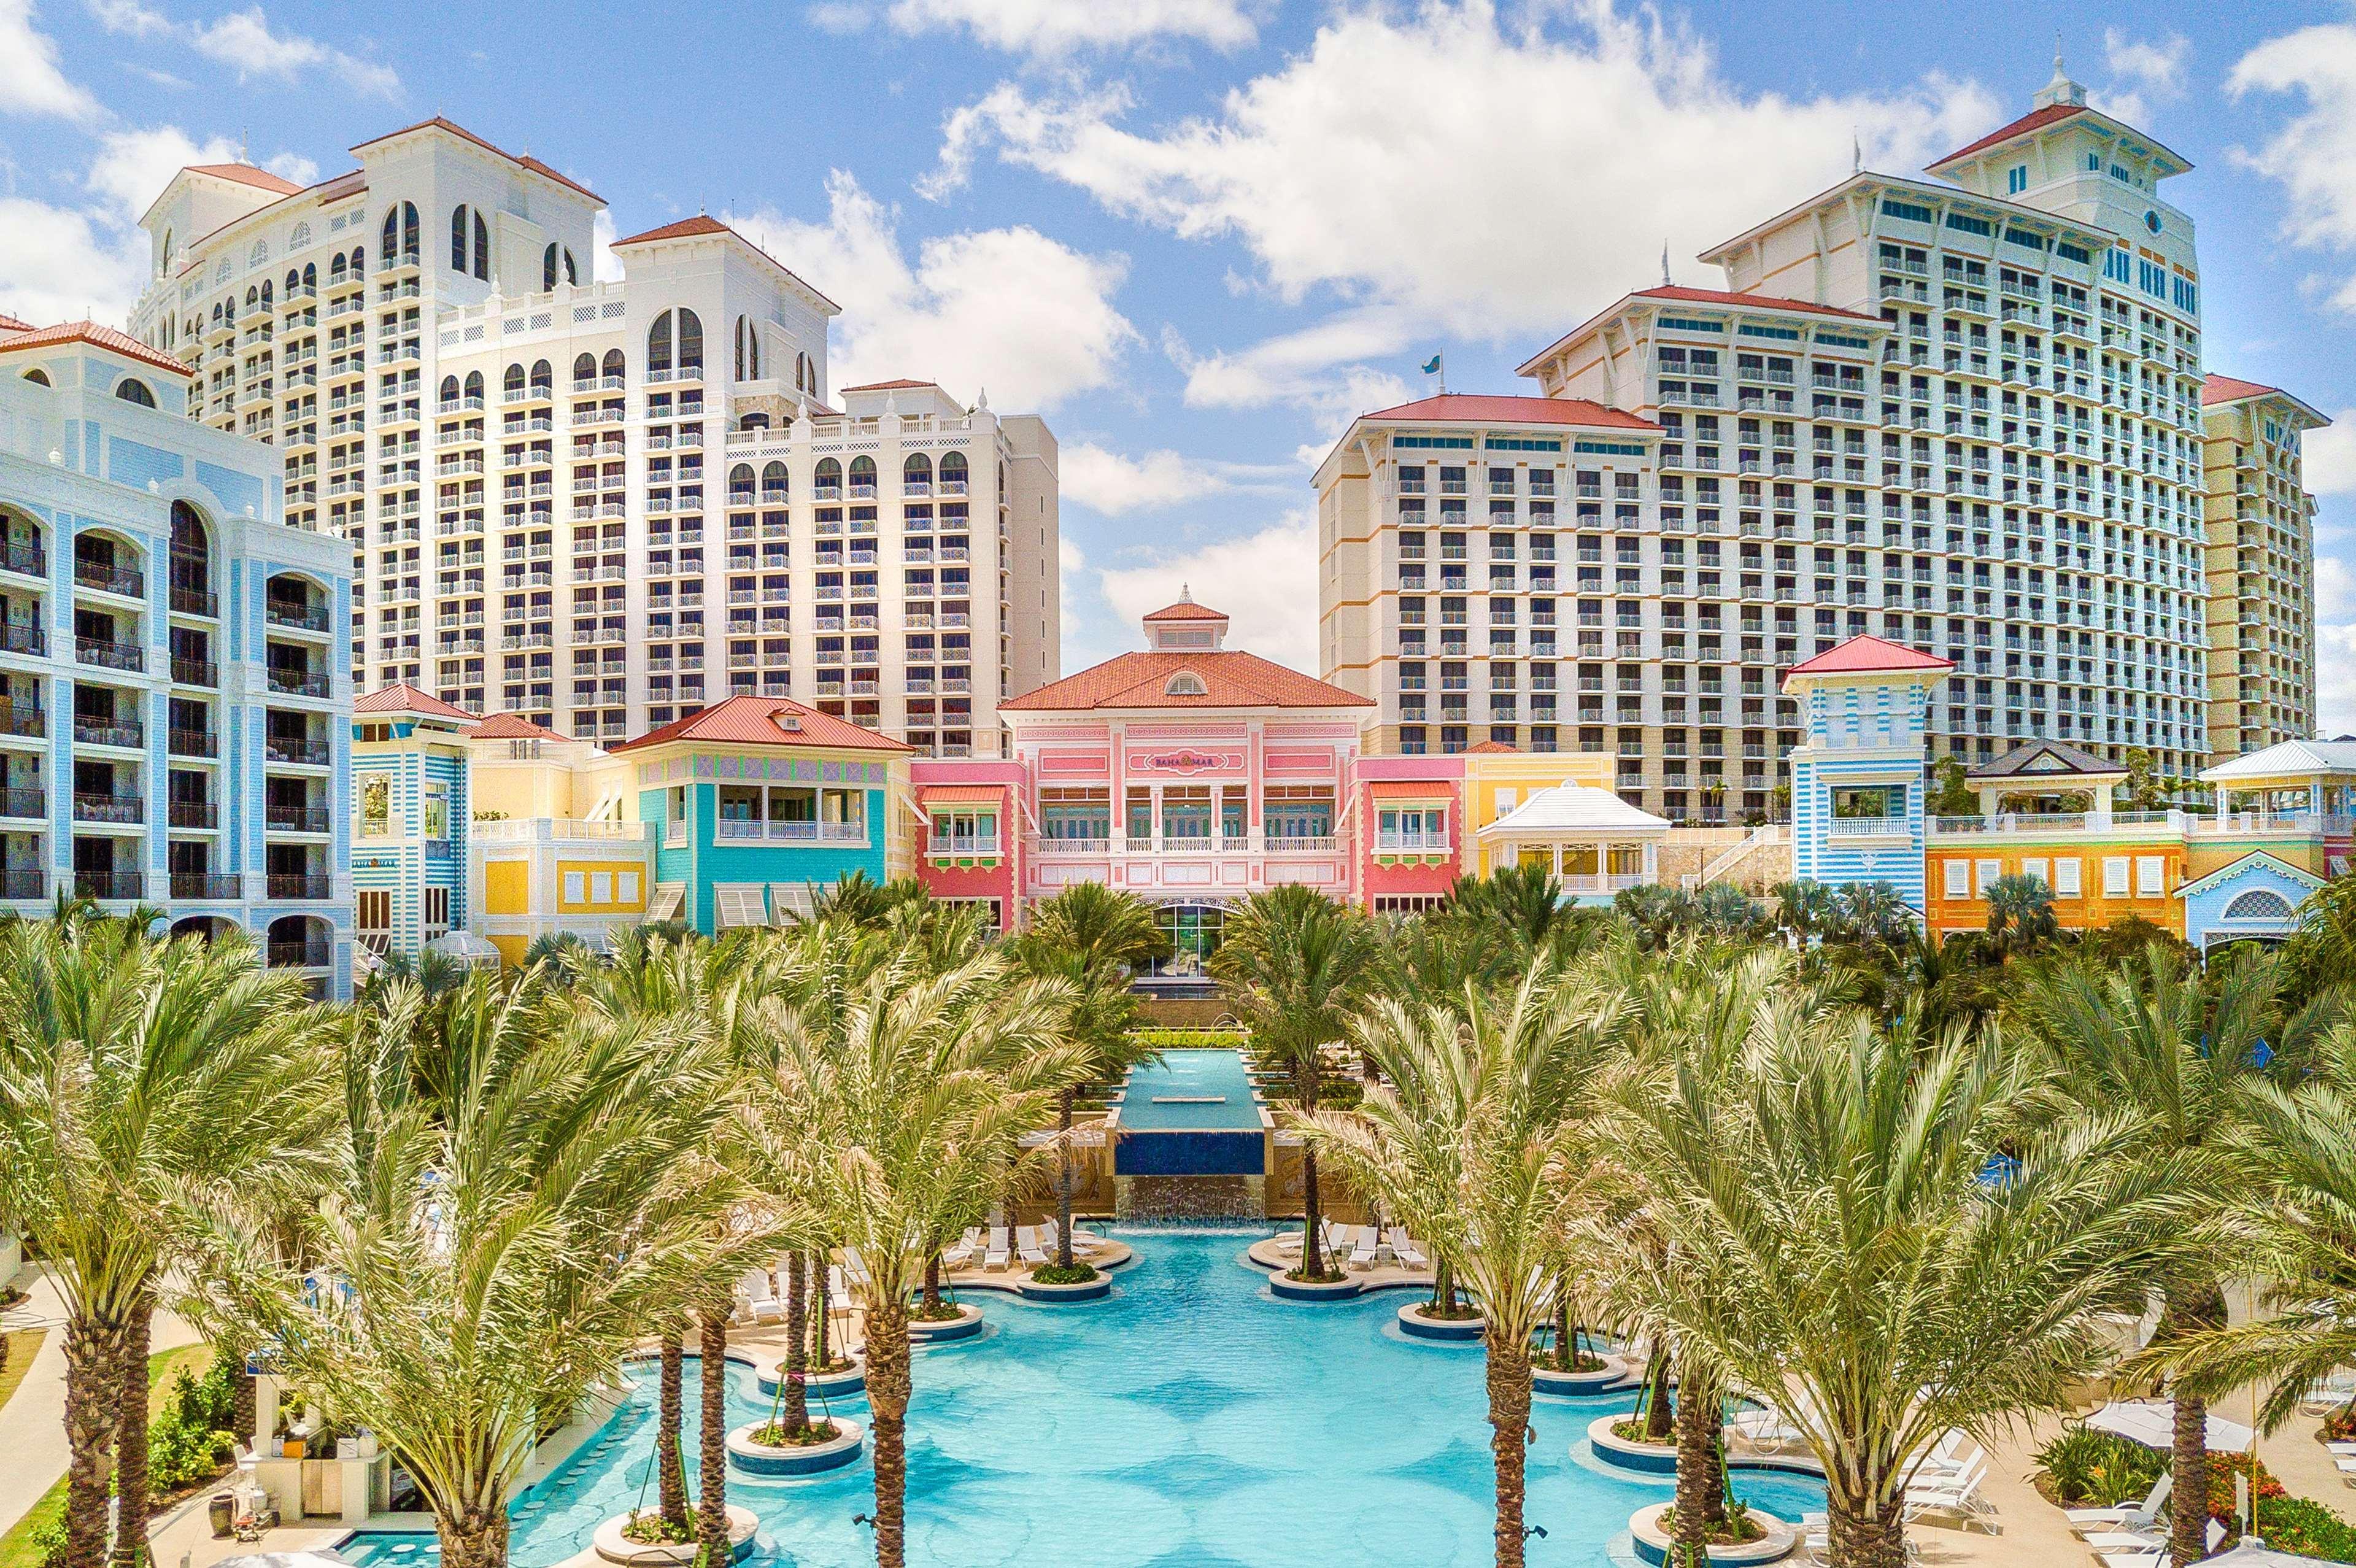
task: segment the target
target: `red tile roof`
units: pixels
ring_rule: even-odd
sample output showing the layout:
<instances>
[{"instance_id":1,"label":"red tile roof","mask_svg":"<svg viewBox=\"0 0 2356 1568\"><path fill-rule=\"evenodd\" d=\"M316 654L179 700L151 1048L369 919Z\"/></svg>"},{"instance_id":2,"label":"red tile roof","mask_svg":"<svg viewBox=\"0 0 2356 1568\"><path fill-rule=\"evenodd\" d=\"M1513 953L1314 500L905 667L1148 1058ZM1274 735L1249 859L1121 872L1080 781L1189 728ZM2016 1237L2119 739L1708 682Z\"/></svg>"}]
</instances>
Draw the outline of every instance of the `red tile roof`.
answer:
<instances>
[{"instance_id":1,"label":"red tile roof","mask_svg":"<svg viewBox=\"0 0 2356 1568\"><path fill-rule=\"evenodd\" d=\"M0 352L10 352L77 341L86 342L134 359L184 378L191 374L190 368L177 359L147 345L115 328L84 320L19 331L0 338Z\"/></svg>"},{"instance_id":2,"label":"red tile roof","mask_svg":"<svg viewBox=\"0 0 2356 1568\"><path fill-rule=\"evenodd\" d=\"M393 714L410 713L460 721L472 725L477 722L475 715L406 682L396 682L357 698L351 706L354 714Z\"/></svg>"},{"instance_id":3,"label":"red tile roof","mask_svg":"<svg viewBox=\"0 0 2356 1568\"><path fill-rule=\"evenodd\" d=\"M1885 324L1878 317L1814 302L1761 294L1749 294L1665 285L1633 291L1564 334L1516 368L1516 374L1536 375L1536 366L1567 344L1583 336L1601 322L1623 313L1634 301L1683 303L1726 308L1789 311L1879 327Z\"/></svg>"},{"instance_id":4,"label":"red tile roof","mask_svg":"<svg viewBox=\"0 0 2356 1568\"><path fill-rule=\"evenodd\" d=\"M1226 620L1230 618L1226 614L1192 601L1191 595L1185 595L1179 601L1146 615L1142 618L1146 623L1193 620Z\"/></svg>"},{"instance_id":5,"label":"red tile roof","mask_svg":"<svg viewBox=\"0 0 2356 1568\"><path fill-rule=\"evenodd\" d=\"M1858 635L1843 641L1830 650L1796 665L1785 672L1785 679L1801 674L1828 674L1938 670L1953 669L1953 661L1870 635Z\"/></svg>"},{"instance_id":6,"label":"red tile roof","mask_svg":"<svg viewBox=\"0 0 2356 1568\"><path fill-rule=\"evenodd\" d=\"M534 157L511 154L444 117L437 115L354 145L350 150L356 154L378 143L429 128L437 128L455 135L494 155L563 185L602 203L604 199L592 190Z\"/></svg>"},{"instance_id":7,"label":"red tile roof","mask_svg":"<svg viewBox=\"0 0 2356 1568\"><path fill-rule=\"evenodd\" d=\"M32 329L31 323L0 313L0 332L12 332L27 331Z\"/></svg>"},{"instance_id":8,"label":"red tile roof","mask_svg":"<svg viewBox=\"0 0 2356 1568\"><path fill-rule=\"evenodd\" d=\"M1000 704L1001 711L1077 711L1098 709L1330 708L1372 706L1371 701L1246 651L1228 650L1195 652L1130 652ZM1207 689L1202 695L1171 695L1166 689L1170 677L1183 670L1195 674Z\"/></svg>"},{"instance_id":9,"label":"red tile roof","mask_svg":"<svg viewBox=\"0 0 2356 1568\"><path fill-rule=\"evenodd\" d=\"M840 306L807 283L789 268L722 220L701 213L614 242L611 249L674 239L723 235L732 236L788 276L815 298L839 310ZM931 383L912 382L908 385L924 385Z\"/></svg>"},{"instance_id":10,"label":"red tile roof","mask_svg":"<svg viewBox=\"0 0 2356 1568\"><path fill-rule=\"evenodd\" d=\"M1588 401L1521 395L1442 394L1361 415L1367 419L1449 421L1472 423L1570 425L1616 429L1657 430L1659 426L1634 414Z\"/></svg>"},{"instance_id":11,"label":"red tile roof","mask_svg":"<svg viewBox=\"0 0 2356 1568\"><path fill-rule=\"evenodd\" d=\"M485 716L473 733L474 739L562 739L550 729L514 714L499 713Z\"/></svg>"},{"instance_id":12,"label":"red tile roof","mask_svg":"<svg viewBox=\"0 0 2356 1568\"><path fill-rule=\"evenodd\" d=\"M882 390L907 390L937 387L937 383L928 381L899 379L839 389L839 392L845 393Z\"/></svg>"},{"instance_id":13,"label":"red tile roof","mask_svg":"<svg viewBox=\"0 0 2356 1568\"><path fill-rule=\"evenodd\" d=\"M1933 170L2017 137L2026 135L2086 111L2086 105L2072 103L2055 103L2038 108L1993 132L1927 166Z\"/></svg>"},{"instance_id":14,"label":"red tile roof","mask_svg":"<svg viewBox=\"0 0 2356 1568\"><path fill-rule=\"evenodd\" d=\"M296 193L305 188L266 170L245 164L228 163L186 166L185 172L200 174L264 189L282 196Z\"/></svg>"},{"instance_id":15,"label":"red tile roof","mask_svg":"<svg viewBox=\"0 0 2356 1568\"><path fill-rule=\"evenodd\" d=\"M1518 754L1519 748L1514 746L1495 741L1485 741L1464 748L1467 755Z\"/></svg>"},{"instance_id":16,"label":"red tile roof","mask_svg":"<svg viewBox=\"0 0 2356 1568\"><path fill-rule=\"evenodd\" d=\"M908 753L914 748L859 725L785 698L734 695L711 707L611 748L616 752L680 741ZM778 723L779 718L791 719L798 726L790 732Z\"/></svg>"},{"instance_id":17,"label":"red tile roof","mask_svg":"<svg viewBox=\"0 0 2356 1568\"><path fill-rule=\"evenodd\" d=\"M2203 383L2201 401L2204 406L2238 402L2270 395L2282 395L2281 389L2211 372Z\"/></svg>"}]
</instances>

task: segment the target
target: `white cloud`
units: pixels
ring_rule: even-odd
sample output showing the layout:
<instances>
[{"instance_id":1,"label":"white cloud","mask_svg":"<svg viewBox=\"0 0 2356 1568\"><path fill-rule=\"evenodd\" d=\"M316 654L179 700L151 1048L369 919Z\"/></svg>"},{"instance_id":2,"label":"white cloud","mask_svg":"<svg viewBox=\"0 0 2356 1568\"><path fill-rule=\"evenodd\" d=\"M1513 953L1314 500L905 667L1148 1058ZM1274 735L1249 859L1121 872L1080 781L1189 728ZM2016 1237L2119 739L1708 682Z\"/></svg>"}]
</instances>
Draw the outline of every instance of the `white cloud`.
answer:
<instances>
[{"instance_id":1,"label":"white cloud","mask_svg":"<svg viewBox=\"0 0 2356 1568\"><path fill-rule=\"evenodd\" d=\"M86 9L109 33L141 38L169 34L174 27L167 16L134 0L86 0Z\"/></svg>"},{"instance_id":2,"label":"white cloud","mask_svg":"<svg viewBox=\"0 0 2356 1568\"><path fill-rule=\"evenodd\" d=\"M805 12L806 20L821 31L837 36L851 36L865 30L874 18L865 5L842 3L836 2L810 5Z\"/></svg>"},{"instance_id":3,"label":"white cloud","mask_svg":"<svg viewBox=\"0 0 2356 1568\"><path fill-rule=\"evenodd\" d=\"M1197 40L1226 50L1255 42L1262 6L1232 0L896 0L885 13L894 29L910 34L946 28L962 28L995 48L1036 55L1059 55L1080 49L1124 48L1165 39ZM838 11L848 8L830 5L820 9Z\"/></svg>"},{"instance_id":4,"label":"white cloud","mask_svg":"<svg viewBox=\"0 0 2356 1568\"><path fill-rule=\"evenodd\" d=\"M620 282L625 274L625 268L613 252L612 246L618 235L615 220L609 209L601 208L593 218L593 276L596 282Z\"/></svg>"},{"instance_id":5,"label":"white cloud","mask_svg":"<svg viewBox=\"0 0 2356 1568\"><path fill-rule=\"evenodd\" d=\"M2183 70L2190 55L2190 39L2175 33L2158 40L2133 39L2115 27L2104 32L2105 64L2113 75L2135 81L2153 94L2162 97L2172 96L2181 89Z\"/></svg>"},{"instance_id":6,"label":"white cloud","mask_svg":"<svg viewBox=\"0 0 2356 1568\"><path fill-rule=\"evenodd\" d=\"M2339 411L2329 426L2308 431L2301 435L2302 474L2308 489L2317 495L2356 494L2356 407Z\"/></svg>"},{"instance_id":7,"label":"white cloud","mask_svg":"<svg viewBox=\"0 0 2356 1568\"><path fill-rule=\"evenodd\" d=\"M143 129L129 129L106 133L84 182L91 190L107 199L126 221L135 222L180 169L192 164L241 162L239 146L221 136L199 145L179 127L169 124Z\"/></svg>"},{"instance_id":8,"label":"white cloud","mask_svg":"<svg viewBox=\"0 0 2356 1568\"><path fill-rule=\"evenodd\" d=\"M1010 82L951 116L928 194L947 194L984 151L1083 188L1107 209L1192 240L1235 238L1251 253L1266 284L1288 300L1328 290L1351 306L1389 305L1419 327L1490 339L1558 329L1656 272L1661 243L1685 255L1847 175L1855 133L1873 163L1910 168L1994 123L1999 111L1981 89L1934 76L1901 93L1791 98L1749 94L1721 79L1707 44L1655 19L1630 20L1594 5L1569 25L1502 27L1492 6L1472 0L1403 14L1372 7L1327 21L1304 52L1229 92L1215 113L1147 131L1127 126L1133 100L1119 88L1033 89Z\"/></svg>"},{"instance_id":9,"label":"white cloud","mask_svg":"<svg viewBox=\"0 0 2356 1568\"><path fill-rule=\"evenodd\" d=\"M1319 668L1317 618L1305 609L1316 600L1316 532L1312 509L1302 508L1287 512L1282 520L1247 536L1215 541L1188 551L1166 553L1141 565L1103 570L1099 575L1104 597L1125 622L1134 627L1148 612L1177 600L1182 588L1192 588L1199 600L1231 616L1230 645L1311 673Z\"/></svg>"},{"instance_id":10,"label":"white cloud","mask_svg":"<svg viewBox=\"0 0 2356 1568\"><path fill-rule=\"evenodd\" d=\"M86 317L111 324L125 319L147 276L146 236L89 213L25 199L0 197L0 312L41 325Z\"/></svg>"},{"instance_id":11,"label":"white cloud","mask_svg":"<svg viewBox=\"0 0 2356 1568\"><path fill-rule=\"evenodd\" d=\"M69 80L60 70L54 42L36 27L37 12L30 0L0 0L0 114L30 117L58 117L83 123L98 119L104 113L93 97L81 86Z\"/></svg>"},{"instance_id":12,"label":"white cloud","mask_svg":"<svg viewBox=\"0 0 2356 1568\"><path fill-rule=\"evenodd\" d=\"M912 262L898 239L897 212L866 193L850 173L836 169L827 179L830 210L825 222L802 222L768 210L729 220L761 238L774 255L843 307L830 368L835 386L904 377L933 380L964 401L988 391L996 407L1027 412L1052 408L1071 395L1109 383L1119 354L1138 338L1136 330L1112 304L1128 269L1124 257L1082 253L1026 226L961 232L925 239Z\"/></svg>"},{"instance_id":13,"label":"white cloud","mask_svg":"<svg viewBox=\"0 0 2356 1568\"><path fill-rule=\"evenodd\" d=\"M392 100L401 94L399 75L390 67L362 59L296 33L273 33L262 7L257 5L243 11L229 13L210 24L195 24L189 29L189 42L198 52L237 70L241 82L255 77L273 77L292 81L316 69L328 69L361 95Z\"/></svg>"},{"instance_id":14,"label":"white cloud","mask_svg":"<svg viewBox=\"0 0 2356 1568\"><path fill-rule=\"evenodd\" d=\"M2296 246L2341 253L2356 249L2356 25L2340 23L2309 27L2260 44L2244 56L2228 76L2227 89L2237 100L2253 92L2292 93L2304 106L2275 137L2255 152L2237 151L2237 161L2283 186L2289 201L2281 233ZM2356 275L2342 275L2331 302L2342 310L2356 312Z\"/></svg>"},{"instance_id":15,"label":"white cloud","mask_svg":"<svg viewBox=\"0 0 2356 1568\"><path fill-rule=\"evenodd\" d=\"M1298 489L1301 478L1290 466L1230 463L1192 458L1170 449L1154 450L1134 459L1089 442L1081 442L1063 446L1059 474L1063 499L1108 516L1173 506L1206 496L1242 490Z\"/></svg>"}]
</instances>

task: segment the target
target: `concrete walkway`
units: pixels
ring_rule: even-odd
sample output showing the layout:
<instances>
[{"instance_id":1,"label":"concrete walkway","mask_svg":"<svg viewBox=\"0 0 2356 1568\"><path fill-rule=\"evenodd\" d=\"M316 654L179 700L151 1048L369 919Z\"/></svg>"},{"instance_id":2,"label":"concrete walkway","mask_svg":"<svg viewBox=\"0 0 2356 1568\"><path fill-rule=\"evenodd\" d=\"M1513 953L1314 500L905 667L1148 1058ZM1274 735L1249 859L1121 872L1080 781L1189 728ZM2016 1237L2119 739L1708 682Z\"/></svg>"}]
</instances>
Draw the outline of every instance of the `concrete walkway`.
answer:
<instances>
[{"instance_id":1,"label":"concrete walkway","mask_svg":"<svg viewBox=\"0 0 2356 1568\"><path fill-rule=\"evenodd\" d=\"M7 1329L43 1327L48 1330L23 1381L0 1412L0 1454L7 1457L0 1468L0 1532L13 1527L67 1471L70 1457L63 1420L66 1370L62 1306L56 1288L40 1264L27 1263L13 1282L28 1298L0 1316ZM159 1312L155 1318L151 1351L161 1351L196 1343L196 1335L175 1315Z\"/></svg>"}]
</instances>

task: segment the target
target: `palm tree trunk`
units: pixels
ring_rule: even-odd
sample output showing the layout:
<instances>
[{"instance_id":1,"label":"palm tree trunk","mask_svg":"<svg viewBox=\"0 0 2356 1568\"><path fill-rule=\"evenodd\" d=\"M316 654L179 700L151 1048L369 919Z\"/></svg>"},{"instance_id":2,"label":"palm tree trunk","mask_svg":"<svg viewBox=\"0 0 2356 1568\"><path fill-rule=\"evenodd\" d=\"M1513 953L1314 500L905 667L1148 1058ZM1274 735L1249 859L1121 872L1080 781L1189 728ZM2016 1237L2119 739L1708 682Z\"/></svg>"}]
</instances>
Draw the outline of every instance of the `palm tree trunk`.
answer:
<instances>
[{"instance_id":1,"label":"palm tree trunk","mask_svg":"<svg viewBox=\"0 0 2356 1568\"><path fill-rule=\"evenodd\" d=\"M1681 1369L1674 1411L1676 1443L1674 1556L1680 1561L1704 1562L1719 1484L1712 1460L1713 1423L1708 1420L1709 1399L1689 1367Z\"/></svg>"},{"instance_id":2,"label":"palm tree trunk","mask_svg":"<svg viewBox=\"0 0 2356 1568\"><path fill-rule=\"evenodd\" d=\"M2207 1528L2210 1520L2211 1466L2205 1441L2206 1401L2178 1385L2171 1390L2174 1399L2169 1544L2171 1564L2178 1568L2198 1562L2207 1554ZM2164 1293L2160 1337L2173 1339L2223 1326L2226 1316L2222 1294L2212 1283L2203 1282L2170 1288Z\"/></svg>"},{"instance_id":3,"label":"palm tree trunk","mask_svg":"<svg viewBox=\"0 0 2356 1568\"><path fill-rule=\"evenodd\" d=\"M1487 1338L1485 1363L1495 1487L1494 1554L1497 1568L1521 1568L1525 1559L1526 1467L1533 1385L1532 1368L1526 1343L1514 1344L1493 1332Z\"/></svg>"},{"instance_id":4,"label":"palm tree trunk","mask_svg":"<svg viewBox=\"0 0 2356 1568\"><path fill-rule=\"evenodd\" d=\"M1904 1568L1906 1559L1902 1512L1894 1498L1884 1498L1870 1516L1837 1489L1827 1495L1827 1541L1831 1568Z\"/></svg>"},{"instance_id":5,"label":"palm tree trunk","mask_svg":"<svg viewBox=\"0 0 2356 1568\"><path fill-rule=\"evenodd\" d=\"M1648 1442L1665 1442L1673 1429L1672 1411L1669 1390L1670 1360L1656 1338L1652 1359L1647 1369L1645 1423L1643 1434Z\"/></svg>"},{"instance_id":6,"label":"palm tree trunk","mask_svg":"<svg viewBox=\"0 0 2356 1568\"><path fill-rule=\"evenodd\" d=\"M699 1441L700 1466L697 1526L705 1568L720 1568L729 1561L730 1541L726 1498L726 1359L725 1314L708 1305L700 1315L701 1403Z\"/></svg>"},{"instance_id":7,"label":"palm tree trunk","mask_svg":"<svg viewBox=\"0 0 2356 1568\"><path fill-rule=\"evenodd\" d=\"M787 1337L781 1373L785 1380L783 1422L787 1434L798 1434L809 1427L807 1391L803 1380L807 1369L807 1298L801 1253L794 1252L785 1257L785 1288Z\"/></svg>"},{"instance_id":8,"label":"palm tree trunk","mask_svg":"<svg viewBox=\"0 0 2356 1568\"><path fill-rule=\"evenodd\" d=\"M110 1562L113 1568L142 1568L148 1559L148 1522L151 1506L148 1443L149 1357L154 1300L145 1290L133 1299L118 1348L119 1390L114 1438L117 1504L115 1541Z\"/></svg>"},{"instance_id":9,"label":"palm tree trunk","mask_svg":"<svg viewBox=\"0 0 2356 1568\"><path fill-rule=\"evenodd\" d=\"M1577 1369L1579 1327L1572 1323L1568 1293L1558 1287L1556 1311L1556 1361L1558 1369L1568 1373Z\"/></svg>"},{"instance_id":10,"label":"palm tree trunk","mask_svg":"<svg viewBox=\"0 0 2356 1568\"><path fill-rule=\"evenodd\" d=\"M821 1374L830 1369L830 1350L828 1339L831 1296L825 1251L812 1250L808 1257L815 1308L812 1314L812 1369Z\"/></svg>"},{"instance_id":11,"label":"palm tree trunk","mask_svg":"<svg viewBox=\"0 0 2356 1568\"><path fill-rule=\"evenodd\" d=\"M683 1354L680 1341L685 1325L676 1317L663 1324L659 1381L659 1418L656 1450L660 1514L667 1527L682 1533L688 1529L689 1520L680 1440L682 1412Z\"/></svg>"},{"instance_id":12,"label":"palm tree trunk","mask_svg":"<svg viewBox=\"0 0 2356 1568\"><path fill-rule=\"evenodd\" d=\"M1455 1306L1457 1294L1453 1277L1452 1267L1445 1255L1441 1254L1436 1261L1434 1288L1432 1302L1434 1310L1439 1316L1445 1316L1451 1315Z\"/></svg>"},{"instance_id":13,"label":"palm tree trunk","mask_svg":"<svg viewBox=\"0 0 2356 1568\"><path fill-rule=\"evenodd\" d=\"M1326 1271L1320 1241L1320 1197L1316 1161L1313 1149L1304 1142L1302 1148L1304 1231L1301 1271L1303 1278L1313 1280L1323 1278Z\"/></svg>"},{"instance_id":14,"label":"palm tree trunk","mask_svg":"<svg viewBox=\"0 0 2356 1568\"><path fill-rule=\"evenodd\" d=\"M940 1251L937 1246L927 1253L925 1272L922 1295L924 1313L928 1319L937 1316L943 1305L940 1288L942 1262Z\"/></svg>"},{"instance_id":15,"label":"palm tree trunk","mask_svg":"<svg viewBox=\"0 0 2356 1568\"><path fill-rule=\"evenodd\" d=\"M1068 1142L1073 1122L1075 1091L1067 1087L1059 1097L1058 1121L1059 1152L1056 1266L1070 1271L1075 1265L1072 1236L1074 1169Z\"/></svg>"},{"instance_id":16,"label":"palm tree trunk","mask_svg":"<svg viewBox=\"0 0 2356 1568\"><path fill-rule=\"evenodd\" d=\"M505 1568L509 1548L509 1518L503 1495L481 1500L447 1516L436 1509L437 1536L442 1548L441 1560L445 1568Z\"/></svg>"},{"instance_id":17,"label":"palm tree trunk","mask_svg":"<svg viewBox=\"0 0 2356 1568\"><path fill-rule=\"evenodd\" d=\"M55 1560L56 1568L101 1568L107 1552L108 1498L114 1412L120 1384L120 1329L113 1325L84 1316L69 1320L64 1341L67 1362L65 1423L70 1450L63 1549Z\"/></svg>"},{"instance_id":18,"label":"palm tree trunk","mask_svg":"<svg viewBox=\"0 0 2356 1568\"><path fill-rule=\"evenodd\" d=\"M252 1442L258 1412L258 1392L255 1375L247 1369L241 1354L230 1375L231 1410L234 1434L238 1444L242 1446ZM216 1354L229 1354L220 1349L217 1346Z\"/></svg>"},{"instance_id":19,"label":"palm tree trunk","mask_svg":"<svg viewBox=\"0 0 2356 1568\"><path fill-rule=\"evenodd\" d=\"M872 1305L866 1325L866 1384L873 1428L876 1562L879 1568L905 1568L905 1502L906 1487L905 1418L912 1391L906 1310L903 1303L880 1301Z\"/></svg>"}]
</instances>

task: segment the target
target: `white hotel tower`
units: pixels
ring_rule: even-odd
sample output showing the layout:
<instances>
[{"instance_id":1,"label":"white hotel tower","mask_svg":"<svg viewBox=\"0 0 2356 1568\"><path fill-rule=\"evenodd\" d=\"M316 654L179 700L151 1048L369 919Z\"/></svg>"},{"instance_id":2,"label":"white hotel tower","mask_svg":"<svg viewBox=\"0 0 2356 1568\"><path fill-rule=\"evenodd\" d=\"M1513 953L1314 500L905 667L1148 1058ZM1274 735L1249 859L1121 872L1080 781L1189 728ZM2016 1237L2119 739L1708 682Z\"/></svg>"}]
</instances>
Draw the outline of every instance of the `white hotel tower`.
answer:
<instances>
[{"instance_id":1,"label":"white hotel tower","mask_svg":"<svg viewBox=\"0 0 2356 1568\"><path fill-rule=\"evenodd\" d=\"M1730 822L1775 810L1782 757L1802 736L1779 672L1846 638L1868 631L1956 662L1929 716L1933 751L1982 761L2029 736L2052 736L2115 757L2141 747L2167 772L2192 773L2208 758L2201 322L2192 220L2158 193L2186 161L2087 103L2058 65L2029 113L1908 178L1864 172L1705 252L1726 287L1641 289L1545 349L1522 366L1543 397L1435 399L1361 419L1320 470L1325 677L1378 701L1380 749L1448 751L1483 742L1616 752L1627 798L1676 819Z\"/></svg>"},{"instance_id":2,"label":"white hotel tower","mask_svg":"<svg viewBox=\"0 0 2356 1568\"><path fill-rule=\"evenodd\" d=\"M510 155L437 118L359 145L357 168L304 190L242 164L183 168L145 214L155 275L134 318L135 335L191 366L197 417L283 448L289 522L345 536L355 547L351 659L359 691L407 680L471 711L513 711L576 737L612 741L661 725L737 692L791 696L942 755L998 754L998 703L1059 676L1057 446L1039 418L998 414L915 380L827 393L827 330L835 305L720 220L692 217L616 242L621 281L591 277L598 196L535 158Z\"/></svg>"}]
</instances>

